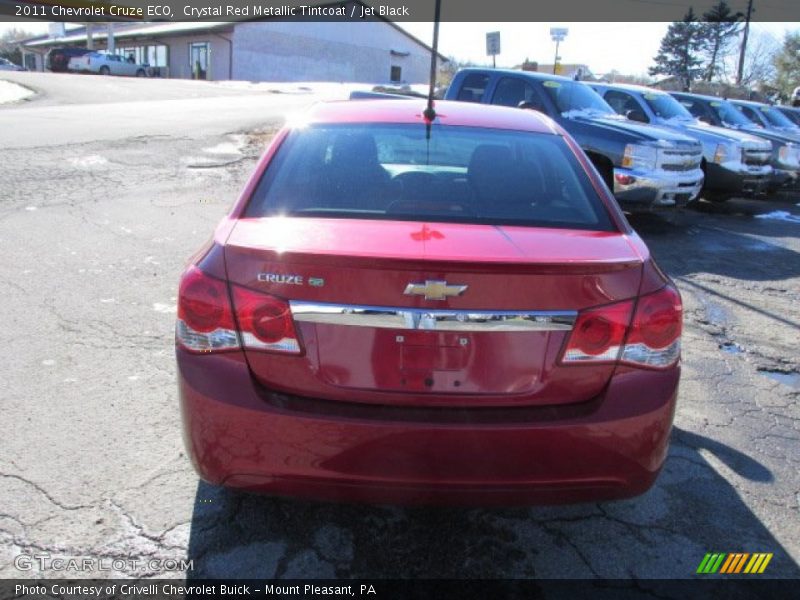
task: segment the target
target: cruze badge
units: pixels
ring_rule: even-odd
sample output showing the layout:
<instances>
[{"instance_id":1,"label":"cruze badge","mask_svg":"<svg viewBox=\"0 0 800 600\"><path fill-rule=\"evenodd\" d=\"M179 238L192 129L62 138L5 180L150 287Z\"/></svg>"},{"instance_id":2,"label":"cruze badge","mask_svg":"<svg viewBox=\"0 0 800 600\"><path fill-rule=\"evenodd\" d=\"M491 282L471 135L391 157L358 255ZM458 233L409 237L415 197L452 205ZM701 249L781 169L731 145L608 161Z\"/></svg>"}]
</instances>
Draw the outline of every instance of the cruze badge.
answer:
<instances>
[{"instance_id":1,"label":"cruze badge","mask_svg":"<svg viewBox=\"0 0 800 600\"><path fill-rule=\"evenodd\" d=\"M428 280L423 283L409 283L405 289L404 295L422 295L428 300L444 300L450 297L458 296L464 293L468 287L467 285L448 285L446 281Z\"/></svg>"},{"instance_id":2,"label":"cruze badge","mask_svg":"<svg viewBox=\"0 0 800 600\"><path fill-rule=\"evenodd\" d=\"M261 282L280 284L299 285L304 285L304 280L303 276L299 275L268 273L261 272L263 273L258 273L257 279Z\"/></svg>"}]
</instances>

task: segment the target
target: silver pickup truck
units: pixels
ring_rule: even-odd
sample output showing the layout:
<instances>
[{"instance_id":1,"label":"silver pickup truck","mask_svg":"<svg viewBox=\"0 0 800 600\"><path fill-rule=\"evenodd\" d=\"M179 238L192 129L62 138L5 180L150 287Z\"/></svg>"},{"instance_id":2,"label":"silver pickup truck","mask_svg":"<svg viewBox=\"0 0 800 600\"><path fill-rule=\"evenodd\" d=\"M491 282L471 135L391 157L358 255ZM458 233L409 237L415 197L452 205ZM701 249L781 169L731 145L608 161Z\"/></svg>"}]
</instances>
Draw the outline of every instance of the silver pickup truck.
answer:
<instances>
[{"instance_id":1,"label":"silver pickup truck","mask_svg":"<svg viewBox=\"0 0 800 600\"><path fill-rule=\"evenodd\" d=\"M70 58L68 65L68 70L76 72L91 73L103 75L110 75L143 77L147 76L148 65L128 61L122 56L104 52L90 52L83 55Z\"/></svg>"},{"instance_id":2,"label":"silver pickup truck","mask_svg":"<svg viewBox=\"0 0 800 600\"><path fill-rule=\"evenodd\" d=\"M708 200L721 202L737 196L759 196L767 192L772 174L771 160L772 148L770 142L746 133L713 126L699 121L679 102L668 93L641 86L620 84L592 83L590 84L616 112L633 120L669 128L694 138L703 145L703 158L701 164L705 177L701 195Z\"/></svg>"}]
</instances>

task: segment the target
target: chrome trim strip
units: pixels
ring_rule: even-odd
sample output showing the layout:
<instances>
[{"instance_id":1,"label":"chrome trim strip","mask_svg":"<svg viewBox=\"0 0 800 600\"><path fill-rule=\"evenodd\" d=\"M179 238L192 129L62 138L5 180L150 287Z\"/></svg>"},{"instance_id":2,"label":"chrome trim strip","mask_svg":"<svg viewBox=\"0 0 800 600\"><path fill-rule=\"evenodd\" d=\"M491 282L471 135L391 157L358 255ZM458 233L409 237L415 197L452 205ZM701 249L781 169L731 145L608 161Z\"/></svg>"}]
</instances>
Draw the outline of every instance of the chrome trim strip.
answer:
<instances>
[{"instance_id":1,"label":"chrome trim strip","mask_svg":"<svg viewBox=\"0 0 800 600\"><path fill-rule=\"evenodd\" d=\"M289 302L294 320L304 322L379 328L465 332L522 332L545 331L571 331L577 315L577 311L500 311L427 309L320 303L293 300Z\"/></svg>"}]
</instances>

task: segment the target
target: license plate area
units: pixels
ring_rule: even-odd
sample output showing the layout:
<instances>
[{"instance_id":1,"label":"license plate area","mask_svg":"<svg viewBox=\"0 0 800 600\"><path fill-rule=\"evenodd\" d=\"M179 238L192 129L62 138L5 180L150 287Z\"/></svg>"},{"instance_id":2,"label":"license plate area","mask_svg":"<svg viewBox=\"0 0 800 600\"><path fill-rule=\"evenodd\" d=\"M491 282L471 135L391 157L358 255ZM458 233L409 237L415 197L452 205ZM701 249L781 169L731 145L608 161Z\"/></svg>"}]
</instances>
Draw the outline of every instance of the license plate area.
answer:
<instances>
[{"instance_id":1,"label":"license plate area","mask_svg":"<svg viewBox=\"0 0 800 600\"><path fill-rule=\"evenodd\" d=\"M519 394L532 391L539 381L551 333L542 331L526 332L500 332L468 333L376 329L315 324L318 346L318 376L327 384L340 387L379 391L442 394Z\"/></svg>"}]
</instances>

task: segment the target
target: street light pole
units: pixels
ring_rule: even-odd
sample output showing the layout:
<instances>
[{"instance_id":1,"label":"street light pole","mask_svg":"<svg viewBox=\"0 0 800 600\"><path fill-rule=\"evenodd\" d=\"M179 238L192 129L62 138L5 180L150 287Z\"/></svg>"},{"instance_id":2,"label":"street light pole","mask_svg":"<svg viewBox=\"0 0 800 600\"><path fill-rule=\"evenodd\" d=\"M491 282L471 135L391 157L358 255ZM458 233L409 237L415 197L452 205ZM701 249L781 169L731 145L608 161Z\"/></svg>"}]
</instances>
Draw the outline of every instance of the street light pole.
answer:
<instances>
[{"instance_id":1,"label":"street light pole","mask_svg":"<svg viewBox=\"0 0 800 600\"><path fill-rule=\"evenodd\" d=\"M564 40L568 33L568 28L551 28L550 30L551 40L556 43L555 54L553 66L553 74L557 74L557 69L559 58L559 48L560 42Z\"/></svg>"},{"instance_id":2,"label":"street light pole","mask_svg":"<svg viewBox=\"0 0 800 600\"><path fill-rule=\"evenodd\" d=\"M560 41L560 38L556 38L556 43L554 60L553 67L553 74L556 74L557 65L558 61L558 53Z\"/></svg>"}]
</instances>

